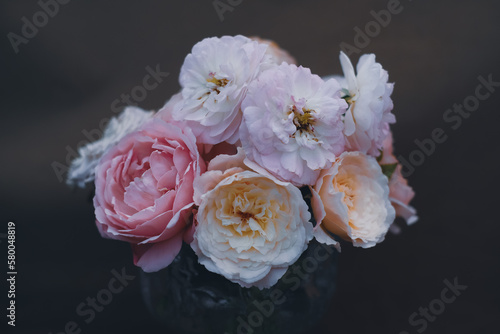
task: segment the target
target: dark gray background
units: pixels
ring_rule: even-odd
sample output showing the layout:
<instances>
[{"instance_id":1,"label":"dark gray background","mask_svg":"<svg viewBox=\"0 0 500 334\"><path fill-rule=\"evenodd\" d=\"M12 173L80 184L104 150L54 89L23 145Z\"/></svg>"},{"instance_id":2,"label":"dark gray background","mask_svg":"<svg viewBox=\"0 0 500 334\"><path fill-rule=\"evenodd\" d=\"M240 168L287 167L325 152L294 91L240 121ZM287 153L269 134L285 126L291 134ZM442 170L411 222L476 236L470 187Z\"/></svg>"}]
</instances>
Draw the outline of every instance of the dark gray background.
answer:
<instances>
[{"instance_id":1,"label":"dark gray background","mask_svg":"<svg viewBox=\"0 0 500 334\"><path fill-rule=\"evenodd\" d=\"M128 244L101 239L95 227L89 189L73 191L59 181L51 165L55 161L65 164L66 146L76 148L79 142L86 139L82 132L98 128L101 120L112 116L111 101L142 83L146 66L159 67L171 75L138 105L146 109L157 109L179 89L177 78L183 59L193 45L205 37L237 34L254 35L275 40L297 58L298 62L320 75L340 73L338 55L340 42L353 43L356 25L362 29L372 18L369 11L386 9L388 1L322 1L318 0L272 1L244 1L220 21L211 1L73 1L61 6L59 13L15 54L6 36L8 32L20 33L23 15L30 19L40 8L35 1L2 1L0 12L1 142L0 233L5 233L7 220L17 223L18 268L16 333L57 333L70 319L82 324L83 333L164 333L150 318L142 302L138 278L87 326L75 312L76 306L107 286L113 267L136 273ZM445 279L451 280L455 277L468 288L429 325L425 333L500 333L500 296L498 192L499 92L493 94L455 131L443 119L444 111L474 93L480 75L500 81L499 1L459 1L403 0L402 9L362 52L374 52L396 85L393 95L397 123L393 128L397 153L407 158L416 147L414 140L428 138L434 128L442 128L448 137L409 178L417 194L413 204L419 210L420 222L372 249L366 250L345 246L341 255L338 291L316 333L417 333L407 320L411 314L441 295ZM0 245L2 254L7 253L4 240ZM3 283L6 270L0 269Z\"/></svg>"}]
</instances>

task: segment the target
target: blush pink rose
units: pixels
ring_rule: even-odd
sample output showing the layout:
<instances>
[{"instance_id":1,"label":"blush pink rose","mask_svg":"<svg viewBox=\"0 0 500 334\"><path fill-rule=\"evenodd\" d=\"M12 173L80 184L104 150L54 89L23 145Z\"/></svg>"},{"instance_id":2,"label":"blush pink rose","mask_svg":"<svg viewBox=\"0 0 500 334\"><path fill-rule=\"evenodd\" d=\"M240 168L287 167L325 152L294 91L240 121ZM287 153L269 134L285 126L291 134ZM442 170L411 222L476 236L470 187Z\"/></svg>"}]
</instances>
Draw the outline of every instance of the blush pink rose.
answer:
<instances>
[{"instance_id":1,"label":"blush pink rose","mask_svg":"<svg viewBox=\"0 0 500 334\"><path fill-rule=\"evenodd\" d=\"M214 145L210 144L198 144L199 152L205 162L207 163L213 158L221 154L232 155L236 154L237 149L237 145L226 142L222 142ZM160 118L168 123L183 127L185 127L186 122L180 121L176 121L173 117L173 112L176 107L176 105L184 103L183 100L182 93L177 93L170 98L167 102L154 116ZM198 143L202 142L201 138L197 136L197 141Z\"/></svg>"},{"instance_id":2,"label":"blush pink rose","mask_svg":"<svg viewBox=\"0 0 500 334\"><path fill-rule=\"evenodd\" d=\"M341 97L341 88L335 79L324 81L318 76L311 73L310 69L284 63L265 71L254 81L249 86L247 94L241 105L243 116L240 128L240 139L247 158L245 162L248 166L257 171L264 169L279 180L292 183L296 186L312 185L316 182L321 170L331 167L336 158L344 151L345 145L343 130L342 115L346 112L347 104Z\"/></svg>"},{"instance_id":3,"label":"blush pink rose","mask_svg":"<svg viewBox=\"0 0 500 334\"><path fill-rule=\"evenodd\" d=\"M180 92L178 93L173 95L166 103L161 109L159 109L155 116L156 117L160 118L167 122L171 124L176 124L180 122L175 121L173 115L174 110L178 104L182 104L183 102L182 94Z\"/></svg>"},{"instance_id":4,"label":"blush pink rose","mask_svg":"<svg viewBox=\"0 0 500 334\"><path fill-rule=\"evenodd\" d=\"M154 118L137 131L128 135L102 157L96 169L96 177L95 181L96 191L94 202L97 226L103 237L131 242L134 255L134 263L148 273L157 271L169 265L181 249L183 239L188 240L192 238L189 234L193 202L193 183L195 178L205 171L205 165L198 151L195 138L190 129L167 123L159 118Z\"/></svg>"},{"instance_id":5,"label":"blush pink rose","mask_svg":"<svg viewBox=\"0 0 500 334\"><path fill-rule=\"evenodd\" d=\"M408 225L415 223L418 219L417 213L415 208L409 205L415 194L412 188L408 185L408 181L403 177L401 172L402 166L394 155L393 152L393 137L390 131L383 143L383 154L381 160L378 162L382 165L389 165L397 163L397 165L389 181L389 187L390 191L389 196L391 202L396 211L396 215L405 219Z\"/></svg>"}]
</instances>

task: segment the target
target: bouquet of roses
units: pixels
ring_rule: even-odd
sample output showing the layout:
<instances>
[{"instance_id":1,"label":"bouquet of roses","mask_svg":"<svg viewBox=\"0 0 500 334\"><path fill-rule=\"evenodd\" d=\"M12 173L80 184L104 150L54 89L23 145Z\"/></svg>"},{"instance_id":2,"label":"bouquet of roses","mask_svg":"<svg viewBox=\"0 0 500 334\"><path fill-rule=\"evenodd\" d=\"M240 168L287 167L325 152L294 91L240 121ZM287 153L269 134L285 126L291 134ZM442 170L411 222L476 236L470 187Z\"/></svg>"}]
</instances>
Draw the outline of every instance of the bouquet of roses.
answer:
<instances>
[{"instance_id":1,"label":"bouquet of roses","mask_svg":"<svg viewBox=\"0 0 500 334\"><path fill-rule=\"evenodd\" d=\"M68 183L83 186L89 182L95 181L94 203L97 227L103 237L129 242L133 250L134 263L148 273L168 267L180 250L183 242L188 243L207 269L245 287L256 286L262 289L274 285L305 250L312 239L339 248L339 238L363 248L371 247L382 241L393 223L396 215L404 217L409 225L417 220L416 211L408 204L415 194L401 175L401 167L392 152L392 137L389 125L395 122L391 97L394 85L388 82L388 75L372 54L361 56L356 71L347 56L341 52L340 59L344 77L321 78L303 66L296 66L293 58L273 42L240 36L226 36L219 38L207 38L195 45L182 66L179 79L181 89L156 113L129 106L109 123L102 139L81 148L69 171Z\"/></svg>"}]
</instances>

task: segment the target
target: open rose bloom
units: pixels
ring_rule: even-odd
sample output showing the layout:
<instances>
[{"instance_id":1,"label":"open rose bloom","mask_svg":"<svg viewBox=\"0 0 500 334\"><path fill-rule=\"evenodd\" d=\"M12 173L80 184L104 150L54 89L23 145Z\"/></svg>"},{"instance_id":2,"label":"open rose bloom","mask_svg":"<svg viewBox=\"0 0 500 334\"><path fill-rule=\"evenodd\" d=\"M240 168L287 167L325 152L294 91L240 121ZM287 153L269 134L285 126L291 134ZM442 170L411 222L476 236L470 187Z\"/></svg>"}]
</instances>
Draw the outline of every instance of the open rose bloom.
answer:
<instances>
[{"instance_id":1,"label":"open rose bloom","mask_svg":"<svg viewBox=\"0 0 500 334\"><path fill-rule=\"evenodd\" d=\"M225 36L204 39L194 46L182 65L179 78L180 88L157 112L145 112L138 108L128 108L108 126L102 139L83 148L71 167L68 183L81 186L93 181L95 185L94 203L97 227L102 236L130 243L135 264L147 272L154 272L171 265L184 244L189 244L202 265L208 270L244 287L269 288L279 281L307 248L312 239L339 249L345 243L364 248L372 247L383 241L389 230L395 230L395 216L401 217L410 225L418 219L415 208L409 205L415 194L401 174L401 167L393 152L393 140L390 127L395 121L391 96L394 85L373 54L361 56L355 69L348 57L341 52L340 61L345 76L323 79L306 67L297 65L293 57L270 40L240 36Z\"/></svg>"},{"instance_id":2,"label":"open rose bloom","mask_svg":"<svg viewBox=\"0 0 500 334\"><path fill-rule=\"evenodd\" d=\"M326 234L330 232L346 240L351 241L354 245L366 248L371 247L383 240L394 219L395 211L389 200L389 192L388 179L383 173L376 159L360 152L344 152L331 168L323 171L312 191L313 195L312 202L314 215L320 222L315 230L318 240L326 239L325 242L330 242Z\"/></svg>"},{"instance_id":3,"label":"open rose bloom","mask_svg":"<svg viewBox=\"0 0 500 334\"><path fill-rule=\"evenodd\" d=\"M186 234L189 230L191 210L193 205L193 180L204 171L205 165L198 152L195 138L189 128L181 129L156 118L146 123L141 129L126 136L102 157L96 169L96 192L94 200L97 227L104 237L131 242L134 253L134 262L146 271L156 271L170 264L180 250L183 238L189 238Z\"/></svg>"}]
</instances>

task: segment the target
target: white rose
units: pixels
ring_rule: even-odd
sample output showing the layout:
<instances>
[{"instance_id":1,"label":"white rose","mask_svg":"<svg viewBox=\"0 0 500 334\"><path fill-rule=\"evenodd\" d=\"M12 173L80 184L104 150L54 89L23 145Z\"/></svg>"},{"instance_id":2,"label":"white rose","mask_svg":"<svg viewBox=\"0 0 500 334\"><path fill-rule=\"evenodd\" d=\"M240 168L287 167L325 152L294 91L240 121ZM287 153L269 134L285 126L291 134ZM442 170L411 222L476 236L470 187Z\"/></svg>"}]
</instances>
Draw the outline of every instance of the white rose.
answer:
<instances>
[{"instance_id":1,"label":"white rose","mask_svg":"<svg viewBox=\"0 0 500 334\"><path fill-rule=\"evenodd\" d=\"M395 116L390 112L393 108L393 103L390 97L392 93L394 85L393 83L388 83L388 75L387 71L383 69L381 65L375 61L375 54L361 55L355 71L353 66L348 57L341 51L340 58L341 65L345 76L345 79L339 81L341 85L348 93L349 106L344 119L345 124L346 148L350 151L360 151L374 156L378 156L384 140L390 132L388 124L395 123Z\"/></svg>"},{"instance_id":2,"label":"white rose","mask_svg":"<svg viewBox=\"0 0 500 334\"><path fill-rule=\"evenodd\" d=\"M95 175L95 169L98 164L99 160L110 148L114 146L124 137L128 134L137 130L147 121L153 117L154 112L150 111L145 111L137 107L131 106L127 106L117 117L113 117L107 125L104 131L102 138L94 142L89 143L79 149L79 157L73 160L68 172L67 181L67 185L76 185L83 188L86 184L94 181Z\"/></svg>"},{"instance_id":3,"label":"white rose","mask_svg":"<svg viewBox=\"0 0 500 334\"><path fill-rule=\"evenodd\" d=\"M213 188L199 197L194 196L199 205L194 239L191 246L198 256L200 262L210 271L222 275L231 281L246 287L256 286L261 289L271 287L284 275L288 267L298 259L313 236L313 227L310 221L310 214L299 189L288 183L278 181L251 171L246 171L238 167L232 167L224 172L217 170L208 171L200 177L194 188L205 190L221 179Z\"/></svg>"},{"instance_id":4,"label":"white rose","mask_svg":"<svg viewBox=\"0 0 500 334\"><path fill-rule=\"evenodd\" d=\"M207 38L196 44L189 55L185 59L180 72L179 80L181 87L182 100L174 107L173 118L178 121L187 121L195 134L199 143L208 144L217 144L224 141L235 143L238 139L238 130L242 117L240 109L241 103L246 93L248 84L259 74L261 70L272 65L270 56L266 55L267 45L253 41L243 36L228 36Z\"/></svg>"}]
</instances>

